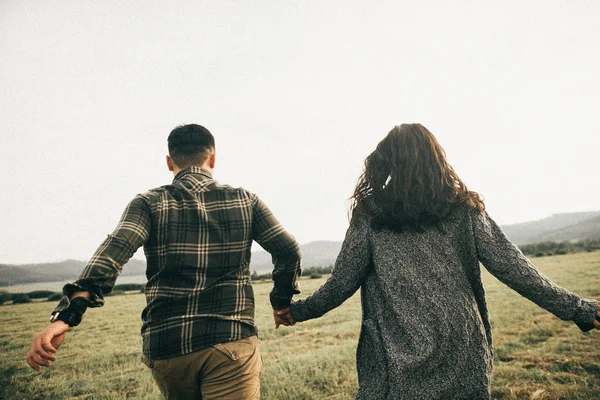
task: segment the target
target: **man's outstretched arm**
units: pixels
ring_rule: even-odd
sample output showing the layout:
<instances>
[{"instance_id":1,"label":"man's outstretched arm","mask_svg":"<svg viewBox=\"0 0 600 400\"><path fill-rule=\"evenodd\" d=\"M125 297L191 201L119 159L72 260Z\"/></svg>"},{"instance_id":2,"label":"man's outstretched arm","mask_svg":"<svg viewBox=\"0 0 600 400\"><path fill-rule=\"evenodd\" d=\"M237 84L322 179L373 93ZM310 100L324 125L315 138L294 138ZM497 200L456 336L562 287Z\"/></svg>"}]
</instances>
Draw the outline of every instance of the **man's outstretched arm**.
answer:
<instances>
[{"instance_id":1,"label":"man's outstretched arm","mask_svg":"<svg viewBox=\"0 0 600 400\"><path fill-rule=\"evenodd\" d=\"M64 298L60 302L65 302L76 292L89 292L89 307L101 307L104 303L104 295L111 292L116 279L121 272L123 266L144 243L148 239L150 231L151 217L149 205L143 197L138 194L128 205L114 231L105 239L92 256L78 280L67 284L63 289ZM66 308L60 304L54 311L60 311Z\"/></svg>"},{"instance_id":2,"label":"man's outstretched arm","mask_svg":"<svg viewBox=\"0 0 600 400\"><path fill-rule=\"evenodd\" d=\"M138 196L129 203L113 233L108 236L95 252L77 281L69 283L63 287L63 297L58 305L52 313L52 323L35 337L26 359L27 363L35 370L39 370L41 366L50 366L52 361L56 361L55 353L64 340L66 332L70 326L78 325L87 307L101 307L104 303L104 295L110 293L123 266L135 252L149 238L150 224L150 208L143 197Z\"/></svg>"}]
</instances>

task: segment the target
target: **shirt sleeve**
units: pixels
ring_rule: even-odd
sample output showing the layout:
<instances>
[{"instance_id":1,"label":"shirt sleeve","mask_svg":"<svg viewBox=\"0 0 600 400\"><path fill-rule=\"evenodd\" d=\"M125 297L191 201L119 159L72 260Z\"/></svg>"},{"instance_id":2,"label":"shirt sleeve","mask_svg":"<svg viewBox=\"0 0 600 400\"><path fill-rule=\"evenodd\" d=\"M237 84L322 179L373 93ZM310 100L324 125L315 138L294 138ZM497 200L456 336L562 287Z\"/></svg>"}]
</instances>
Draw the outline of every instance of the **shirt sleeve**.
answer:
<instances>
[{"instance_id":1,"label":"shirt sleeve","mask_svg":"<svg viewBox=\"0 0 600 400\"><path fill-rule=\"evenodd\" d=\"M66 284L63 288L63 298L53 312L60 312L69 307L71 295L75 292L82 291L88 291L90 295L88 307L99 307L105 304L103 295L111 292L117 277L121 272L123 266L145 242L149 236L151 220L150 210L148 204L144 198L138 195L127 206L116 228L100 245L91 258L77 281Z\"/></svg>"},{"instance_id":2,"label":"shirt sleeve","mask_svg":"<svg viewBox=\"0 0 600 400\"><path fill-rule=\"evenodd\" d=\"M297 279L302 274L301 265L301 253L297 241L283 227L277 220L268 208L256 195L252 195L253 205L252 230L253 238L264 250L271 254L274 267L272 277L274 283L274 287L270 295L270 299L273 309L282 309L288 307L294 294L299 294L300 290Z\"/></svg>"},{"instance_id":3,"label":"shirt sleeve","mask_svg":"<svg viewBox=\"0 0 600 400\"><path fill-rule=\"evenodd\" d=\"M358 290L372 266L372 256L371 243L369 235L370 229L368 218L362 214L357 214L353 218L347 231L340 253L337 258L331 275L324 285L313 294L305 299L294 302L289 309L294 319L299 322L319 317L340 305Z\"/></svg>"},{"instance_id":4,"label":"shirt sleeve","mask_svg":"<svg viewBox=\"0 0 600 400\"><path fill-rule=\"evenodd\" d=\"M506 236L498 225L491 219L487 213L473 212L472 222L478 258L489 272L512 289L563 320L572 320L579 326L592 323L598 310L597 301L582 299L575 294L557 285L538 270Z\"/></svg>"}]
</instances>

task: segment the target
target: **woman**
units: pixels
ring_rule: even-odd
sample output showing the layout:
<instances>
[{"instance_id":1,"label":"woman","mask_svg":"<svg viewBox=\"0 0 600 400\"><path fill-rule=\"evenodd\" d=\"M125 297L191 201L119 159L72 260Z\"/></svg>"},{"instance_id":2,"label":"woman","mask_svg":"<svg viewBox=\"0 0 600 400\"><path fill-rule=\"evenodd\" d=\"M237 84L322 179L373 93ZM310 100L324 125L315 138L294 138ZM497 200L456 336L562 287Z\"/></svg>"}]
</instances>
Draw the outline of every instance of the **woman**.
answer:
<instances>
[{"instance_id":1,"label":"woman","mask_svg":"<svg viewBox=\"0 0 600 400\"><path fill-rule=\"evenodd\" d=\"M466 187L446 160L444 151L430 132L420 124L405 124L393 129L366 159L364 171L353 195L352 220L332 274L328 281L312 295L277 313L276 320L286 325L319 317L342 303L361 286L363 318L357 353L357 365L359 385L358 399L488 399L492 364L492 338L480 268L480 262L496 277L522 295L564 320L572 320L585 330L600 327L595 317L600 314L597 300L582 300L577 295L555 285L532 265L486 213L480 196Z\"/></svg>"}]
</instances>

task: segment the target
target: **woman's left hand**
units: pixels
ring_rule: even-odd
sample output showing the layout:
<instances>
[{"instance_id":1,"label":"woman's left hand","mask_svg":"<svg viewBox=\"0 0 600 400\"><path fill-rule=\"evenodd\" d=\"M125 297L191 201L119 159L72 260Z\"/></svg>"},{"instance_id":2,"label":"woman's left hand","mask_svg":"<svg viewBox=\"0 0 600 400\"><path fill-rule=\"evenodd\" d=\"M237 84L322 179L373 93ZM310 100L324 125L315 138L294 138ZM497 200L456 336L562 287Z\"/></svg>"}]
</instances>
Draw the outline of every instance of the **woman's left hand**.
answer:
<instances>
[{"instance_id":1,"label":"woman's left hand","mask_svg":"<svg viewBox=\"0 0 600 400\"><path fill-rule=\"evenodd\" d=\"M296 324L296 322L292 316L289 307L286 308L281 310L274 310L273 314L275 322L276 328L276 329L281 325L288 326L292 326Z\"/></svg>"}]
</instances>

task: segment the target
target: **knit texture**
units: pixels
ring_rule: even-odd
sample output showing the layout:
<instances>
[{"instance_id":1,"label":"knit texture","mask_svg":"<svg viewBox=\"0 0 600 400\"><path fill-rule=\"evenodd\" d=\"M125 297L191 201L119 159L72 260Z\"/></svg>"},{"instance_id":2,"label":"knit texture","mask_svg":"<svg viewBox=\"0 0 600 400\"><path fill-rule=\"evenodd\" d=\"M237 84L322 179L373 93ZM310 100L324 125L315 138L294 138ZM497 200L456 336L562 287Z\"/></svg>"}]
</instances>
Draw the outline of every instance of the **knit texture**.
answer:
<instances>
[{"instance_id":1,"label":"knit texture","mask_svg":"<svg viewBox=\"0 0 600 400\"><path fill-rule=\"evenodd\" d=\"M491 330L480 270L480 262L497 278L522 295L562 319L591 324L598 309L596 300L582 300L577 295L557 286L539 271L504 234L488 215L466 207L459 207L438 226L419 232L373 231L368 216L358 214L353 218L331 276L325 284L311 296L291 304L291 314L298 322L318 317L338 306L360 287L363 315L357 354L359 389L356 399L488 399L493 356Z\"/></svg>"}]
</instances>

